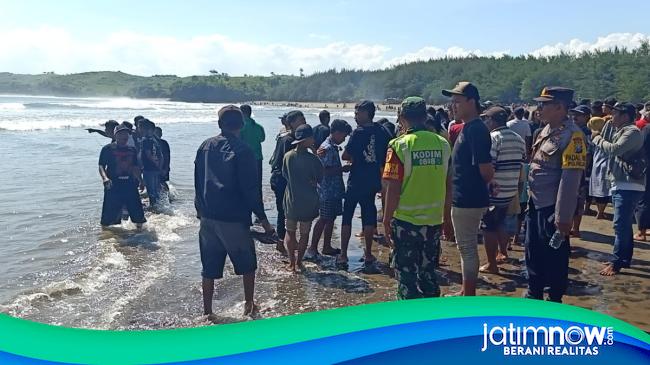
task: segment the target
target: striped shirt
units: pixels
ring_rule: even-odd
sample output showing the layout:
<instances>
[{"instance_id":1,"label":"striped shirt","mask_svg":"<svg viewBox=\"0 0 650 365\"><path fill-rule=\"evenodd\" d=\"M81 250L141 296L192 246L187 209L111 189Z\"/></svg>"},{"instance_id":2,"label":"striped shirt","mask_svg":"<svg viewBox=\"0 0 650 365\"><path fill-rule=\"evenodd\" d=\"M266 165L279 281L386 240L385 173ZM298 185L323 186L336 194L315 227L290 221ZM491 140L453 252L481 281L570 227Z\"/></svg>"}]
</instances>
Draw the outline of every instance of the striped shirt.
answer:
<instances>
[{"instance_id":1,"label":"striped shirt","mask_svg":"<svg viewBox=\"0 0 650 365\"><path fill-rule=\"evenodd\" d=\"M518 194L518 186L520 174L526 151L526 146L524 140L515 132L507 127L501 127L491 131L490 135L492 141L491 154L495 171L493 181L497 186L497 195L490 197L490 204L496 206L508 206L513 197Z\"/></svg>"}]
</instances>

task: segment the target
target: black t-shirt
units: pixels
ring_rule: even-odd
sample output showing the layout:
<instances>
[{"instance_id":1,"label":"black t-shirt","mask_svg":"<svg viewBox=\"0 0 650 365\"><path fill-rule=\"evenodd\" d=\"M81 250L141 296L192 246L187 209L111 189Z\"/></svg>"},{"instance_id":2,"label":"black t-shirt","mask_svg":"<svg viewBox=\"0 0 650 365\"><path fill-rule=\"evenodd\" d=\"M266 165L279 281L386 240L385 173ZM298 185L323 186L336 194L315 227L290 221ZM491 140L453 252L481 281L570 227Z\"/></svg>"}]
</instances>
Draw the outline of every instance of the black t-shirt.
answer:
<instances>
[{"instance_id":1,"label":"black t-shirt","mask_svg":"<svg viewBox=\"0 0 650 365\"><path fill-rule=\"evenodd\" d=\"M137 152L135 148L127 146L119 146L114 142L103 147L100 153L99 161L99 165L104 167L109 178L113 180L119 177L132 176L134 169L138 167L137 156Z\"/></svg>"},{"instance_id":2,"label":"black t-shirt","mask_svg":"<svg viewBox=\"0 0 650 365\"><path fill-rule=\"evenodd\" d=\"M384 165L388 144L390 137L386 129L374 122L373 124L365 126L359 126L353 131L345 148L345 151L352 156L352 168L349 175L348 182L348 191L365 194L373 194L381 191L381 170Z\"/></svg>"},{"instance_id":3,"label":"black t-shirt","mask_svg":"<svg viewBox=\"0 0 650 365\"><path fill-rule=\"evenodd\" d=\"M321 124L317 125L319 126L314 127L313 132L315 143L316 148L318 148L325 140L330 134L330 129L328 126Z\"/></svg>"},{"instance_id":4,"label":"black t-shirt","mask_svg":"<svg viewBox=\"0 0 650 365\"><path fill-rule=\"evenodd\" d=\"M270 161L272 174L278 174L281 176L282 172L282 168L284 156L288 151L292 150L296 146L292 144L295 139L291 133L286 133L278 136L276 143L276 147Z\"/></svg>"},{"instance_id":5,"label":"black t-shirt","mask_svg":"<svg viewBox=\"0 0 650 365\"><path fill-rule=\"evenodd\" d=\"M393 123L389 121L387 121L381 124L387 131L391 139L395 138L396 136L396 125Z\"/></svg>"},{"instance_id":6,"label":"black t-shirt","mask_svg":"<svg viewBox=\"0 0 650 365\"><path fill-rule=\"evenodd\" d=\"M155 138L151 137L147 137L142 140L142 146L141 155L143 170L148 171L156 171L160 170L161 162L163 158L162 150L158 142ZM152 157L154 157L154 161L147 156L149 151Z\"/></svg>"},{"instance_id":7,"label":"black t-shirt","mask_svg":"<svg viewBox=\"0 0 650 365\"><path fill-rule=\"evenodd\" d=\"M163 139L158 139L160 146L163 158L164 158L164 162L162 166L165 169L169 169L170 165L170 147L167 141Z\"/></svg>"},{"instance_id":8,"label":"black t-shirt","mask_svg":"<svg viewBox=\"0 0 650 365\"><path fill-rule=\"evenodd\" d=\"M460 208L483 208L489 206L489 194L487 184L483 179L480 173L479 165L492 162L490 151L491 149L491 140L489 132L487 128L481 119L477 119L465 124L454 145L452 153L453 175L453 187L452 206Z\"/></svg>"}]
</instances>

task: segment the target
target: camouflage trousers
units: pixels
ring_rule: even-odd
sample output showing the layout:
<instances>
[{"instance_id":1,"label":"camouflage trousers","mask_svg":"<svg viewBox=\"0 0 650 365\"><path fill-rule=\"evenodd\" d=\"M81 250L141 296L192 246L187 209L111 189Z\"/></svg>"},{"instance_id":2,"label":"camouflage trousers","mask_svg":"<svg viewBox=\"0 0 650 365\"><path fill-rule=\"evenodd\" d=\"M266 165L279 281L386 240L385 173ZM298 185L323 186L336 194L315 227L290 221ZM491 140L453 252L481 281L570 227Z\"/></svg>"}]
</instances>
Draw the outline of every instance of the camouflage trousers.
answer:
<instances>
[{"instance_id":1,"label":"camouflage trousers","mask_svg":"<svg viewBox=\"0 0 650 365\"><path fill-rule=\"evenodd\" d=\"M394 246L391 258L391 267L395 269L398 286L397 299L410 299L440 296L440 290L437 278L436 269L440 251L441 226L417 226L394 218L391 224L392 238Z\"/></svg>"}]
</instances>

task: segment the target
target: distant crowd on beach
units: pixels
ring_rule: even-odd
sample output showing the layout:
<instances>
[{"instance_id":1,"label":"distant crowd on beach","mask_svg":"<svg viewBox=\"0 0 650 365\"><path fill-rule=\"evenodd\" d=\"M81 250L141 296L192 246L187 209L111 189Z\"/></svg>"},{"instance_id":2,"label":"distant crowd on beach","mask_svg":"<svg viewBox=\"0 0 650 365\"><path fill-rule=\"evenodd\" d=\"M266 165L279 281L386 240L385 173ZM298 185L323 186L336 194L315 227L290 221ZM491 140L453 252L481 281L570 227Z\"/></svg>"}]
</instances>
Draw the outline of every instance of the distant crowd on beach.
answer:
<instances>
[{"instance_id":1,"label":"distant crowd on beach","mask_svg":"<svg viewBox=\"0 0 650 365\"><path fill-rule=\"evenodd\" d=\"M347 270L349 245L356 208L360 207L365 268L371 268L378 262L372 250L375 241L391 247L390 263L398 283L397 298L406 299L441 296L436 270L442 253L441 240L455 241L461 259L461 291L444 295L475 295L479 272L498 275L513 245L524 245L528 298L561 302L568 285L570 237L580 237L580 223L585 214L613 220L615 236L611 260L603 263L601 275L610 277L631 266L635 240L645 240L650 223L650 193L646 192L650 154L650 103L637 104L609 99L575 101L575 90L559 86L543 86L534 106L483 102L477 87L469 81L441 91L450 101L443 107L431 107L419 96L406 97L396 108L397 124L383 118L375 121L376 104L368 99L355 104L354 124L342 119L332 119L327 109L319 113L320 125L310 127L300 109L278 116L284 130L276 136L273 155L263 156L261 145L266 139L264 128L253 119L250 105L227 105L218 111L219 134L201 143L195 158L195 207L200 220L199 243L202 266L204 314L211 315L215 280L223 277L225 258L230 257L236 275L243 275L246 315L255 314L254 285L257 262L254 238L272 244L288 259L288 271L302 273L305 259L318 262L325 255L335 257L338 269ZM102 149L99 164L105 191L102 225L117 224L125 206L133 222L142 224L144 217L134 201L140 201L137 185L145 185L153 205L157 201L158 191L169 172L168 147L163 148L149 120L143 119L134 132L123 122L109 135L114 141ZM276 197L277 220L273 226L267 218L262 197L262 167L266 156L271 167L270 185ZM478 240L483 239L487 261L479 263ZM340 242L332 242L335 222L340 215ZM251 225L261 225L265 234L251 232ZM614 208L611 216L604 211L609 203ZM384 233L377 229L381 221Z\"/></svg>"}]
</instances>

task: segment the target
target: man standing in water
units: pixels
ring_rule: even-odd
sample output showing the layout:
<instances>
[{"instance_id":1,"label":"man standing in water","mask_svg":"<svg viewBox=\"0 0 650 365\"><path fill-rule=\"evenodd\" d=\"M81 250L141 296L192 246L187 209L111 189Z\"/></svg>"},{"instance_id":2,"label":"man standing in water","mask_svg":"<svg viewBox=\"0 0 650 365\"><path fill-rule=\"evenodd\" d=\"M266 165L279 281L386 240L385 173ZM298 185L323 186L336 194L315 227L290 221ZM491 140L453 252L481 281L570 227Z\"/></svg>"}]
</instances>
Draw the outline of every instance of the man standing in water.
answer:
<instances>
[{"instance_id":1,"label":"man standing in water","mask_svg":"<svg viewBox=\"0 0 650 365\"><path fill-rule=\"evenodd\" d=\"M97 133L107 138L112 138L110 139L114 140L114 132L116 128L117 128L119 124L116 120L110 120L105 123L104 124L105 129L103 131L98 129L91 128L87 128L88 133Z\"/></svg>"},{"instance_id":2,"label":"man standing in water","mask_svg":"<svg viewBox=\"0 0 650 365\"><path fill-rule=\"evenodd\" d=\"M154 136L155 124L147 119L144 119L139 121L139 129L141 130L143 137L141 144L141 151L140 151L143 170L143 175L149 199L149 204L150 208L156 206L159 200L160 194L160 176L163 163L163 157L162 150L157 140Z\"/></svg>"},{"instance_id":3,"label":"man standing in water","mask_svg":"<svg viewBox=\"0 0 650 365\"><path fill-rule=\"evenodd\" d=\"M549 300L560 303L567 287L570 248L568 239L576 207L580 181L586 165L586 146L584 133L568 117L569 106L573 100L574 90L562 87L545 87L542 91L540 97L533 99L539 103L540 116L547 124L536 137L532 150L529 177L529 186L530 198L528 214L526 221L525 256L529 280L529 284L526 298L543 299L545 287L549 287Z\"/></svg>"},{"instance_id":4,"label":"man standing in water","mask_svg":"<svg viewBox=\"0 0 650 365\"><path fill-rule=\"evenodd\" d=\"M341 251L332 247L331 240L336 217L342 214L343 198L345 191L345 187L343 179L343 172L349 172L350 165L342 166L339 154L339 145L343 143L352 130L351 126L344 120L336 119L332 122L331 129L331 133L320 146L318 149L323 151L322 156L319 156L324 168L324 177L318 187L320 201L319 218L314 227L311 245L307 252L306 258L317 258L318 254L318 244L322 235L324 235L324 240L322 253L325 255L338 255Z\"/></svg>"},{"instance_id":5,"label":"man standing in water","mask_svg":"<svg viewBox=\"0 0 650 365\"><path fill-rule=\"evenodd\" d=\"M322 110L319 114L319 119L321 124L313 128L315 143L313 148L318 149L320 146L326 139L330 134L330 125L329 127L330 119L330 113L326 110Z\"/></svg>"},{"instance_id":6,"label":"man standing in water","mask_svg":"<svg viewBox=\"0 0 650 365\"><path fill-rule=\"evenodd\" d=\"M262 198L262 185L263 163L262 143L265 141L265 129L253 119L251 106L244 104L240 108L244 118L244 126L240 133L241 138L253 151L256 161L256 166L258 173L258 178L260 187L259 194L261 200Z\"/></svg>"},{"instance_id":7,"label":"man standing in water","mask_svg":"<svg viewBox=\"0 0 650 365\"><path fill-rule=\"evenodd\" d=\"M137 152L134 148L127 145L131 131L126 125L120 125L115 130L115 141L103 147L100 154L99 163L99 173L104 186L104 197L101 220L101 226L109 226L121 223L123 205L127 208L131 221L137 225L139 230L146 221L138 190L139 185L140 189L144 188L137 157Z\"/></svg>"},{"instance_id":8,"label":"man standing in water","mask_svg":"<svg viewBox=\"0 0 650 365\"><path fill-rule=\"evenodd\" d=\"M313 220L319 215L319 198L317 187L323 176L323 166L318 158L310 152L308 148L313 148L314 141L312 128L306 124L302 124L294 131L295 139L294 144L296 148L286 153L283 162L282 173L287 182L286 192L284 198L284 208L286 216L286 234L285 238L286 248L290 261L289 270L295 273L303 270L302 262L307 246ZM299 118L304 119L304 115Z\"/></svg>"},{"instance_id":9,"label":"man standing in water","mask_svg":"<svg viewBox=\"0 0 650 365\"><path fill-rule=\"evenodd\" d=\"M166 191L170 190L167 184L169 180L170 168L170 148L169 144L166 140L162 139L162 130L160 127L156 127L154 133L155 136L160 145L162 153L163 159L161 172L160 176L160 180L161 184Z\"/></svg>"},{"instance_id":10,"label":"man standing in water","mask_svg":"<svg viewBox=\"0 0 650 365\"><path fill-rule=\"evenodd\" d=\"M450 146L446 139L425 129L424 123L427 118L426 101L419 97L409 97L404 100L401 106L400 122L407 132L391 141L387 154L383 177L386 187L385 208L383 222L388 240L393 242L393 252L391 265L396 271L398 282L398 299L410 299L441 296L435 269L440 249L440 238L442 231L442 226L450 224L450 200L451 188L448 170L451 152Z\"/></svg>"},{"instance_id":11,"label":"man standing in water","mask_svg":"<svg viewBox=\"0 0 650 365\"><path fill-rule=\"evenodd\" d=\"M259 182L256 169L254 152L238 137L244 123L240 109L232 105L222 107L218 114L218 122L222 133L203 142L197 152L195 162L195 205L200 223L199 239L202 267L202 283L204 314L211 315L214 289L214 280L222 278L226 256L230 257L235 273L243 276L245 303L244 315L253 315L257 309L254 303L254 281L257 262L254 242L250 232L251 213L255 214L261 222L266 232L270 235L273 231L266 217L262 201L259 196Z\"/></svg>"},{"instance_id":12,"label":"man standing in water","mask_svg":"<svg viewBox=\"0 0 650 365\"><path fill-rule=\"evenodd\" d=\"M375 196L381 189L381 171L385 159L389 138L388 134L383 127L373 122L376 107L372 101L366 100L355 105L355 120L358 125L350 137L341 158L352 163L344 202L341 233L341 253L337 259L337 264L344 266L348 261L347 252L352 230L352 220L357 204L361 207L362 222L365 247L363 260L366 266L373 263L377 260L372 254L373 237L377 223L377 209L375 203Z\"/></svg>"}]
</instances>

